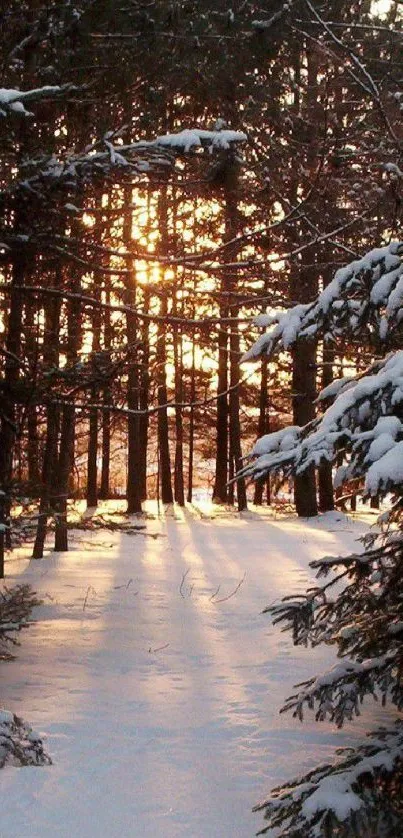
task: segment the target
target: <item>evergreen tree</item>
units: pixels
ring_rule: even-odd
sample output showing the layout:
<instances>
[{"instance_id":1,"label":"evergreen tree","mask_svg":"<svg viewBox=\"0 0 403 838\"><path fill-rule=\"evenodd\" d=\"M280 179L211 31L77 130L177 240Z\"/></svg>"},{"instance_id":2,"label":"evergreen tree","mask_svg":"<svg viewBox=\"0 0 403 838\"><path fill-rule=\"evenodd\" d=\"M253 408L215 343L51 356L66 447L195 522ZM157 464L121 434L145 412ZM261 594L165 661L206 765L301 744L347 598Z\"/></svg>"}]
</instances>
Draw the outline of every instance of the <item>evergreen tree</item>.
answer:
<instances>
[{"instance_id":1,"label":"evergreen tree","mask_svg":"<svg viewBox=\"0 0 403 838\"><path fill-rule=\"evenodd\" d=\"M321 392L320 403L329 404L323 415L302 427L294 426L263 436L256 444L241 474L260 479L273 472L289 476L301 473L324 462L341 462L334 478L337 486L359 481L365 497L384 497L391 493L394 501L379 519L379 530L364 537L364 552L325 558L311 563L319 578L327 578L301 596L289 597L267 609L276 622L292 632L294 644L315 645L321 643L336 646L341 661L329 671L298 686L298 691L287 700L285 707L301 720L305 709L315 709L317 721L328 718L339 727L359 713L362 702L369 696L391 702L399 712L403 707L402 665L403 659L403 350L395 349L357 376L335 380ZM403 775L403 723L398 717L394 726L372 733L367 742L354 750L348 748L336 764L321 766L305 776L275 790L261 806L270 825L263 832L279 826L279 835L290 838L323 836L397 838L403 827L402 789ZM401 323L403 312L403 242L394 242L370 252L336 272L334 279L312 303L294 306L289 311L258 320L272 326L245 355L248 360L321 337L339 346L347 339L366 343L373 353L401 346Z\"/></svg>"}]
</instances>

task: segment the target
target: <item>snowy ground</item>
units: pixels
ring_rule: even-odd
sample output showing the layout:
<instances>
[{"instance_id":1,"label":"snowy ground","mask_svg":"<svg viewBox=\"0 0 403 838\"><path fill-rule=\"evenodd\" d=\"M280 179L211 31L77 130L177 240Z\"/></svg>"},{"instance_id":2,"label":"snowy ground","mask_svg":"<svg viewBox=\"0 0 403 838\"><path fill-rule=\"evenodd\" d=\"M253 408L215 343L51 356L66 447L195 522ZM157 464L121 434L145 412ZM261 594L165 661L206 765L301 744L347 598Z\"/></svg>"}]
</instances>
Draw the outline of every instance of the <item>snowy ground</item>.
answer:
<instances>
[{"instance_id":1,"label":"snowy ground","mask_svg":"<svg viewBox=\"0 0 403 838\"><path fill-rule=\"evenodd\" d=\"M362 522L333 513L309 522L249 512L245 518L208 515L195 508L148 520L146 532L135 535L104 531L74 532L70 554L50 554L41 562L29 562L19 553L10 557L7 582L29 581L45 600L36 614L38 621L24 636L17 662L1 666L0 704L25 718L45 736L54 764L48 768L5 768L0 775L1 801L0 838L201 838L250 838L262 825L262 818L250 811L272 786L328 758L336 746L351 742L351 733L308 721L303 725L277 712L294 684L333 664L331 651L298 649L260 613L265 605L288 593L304 589L311 576L307 561L327 553L348 551L365 527Z\"/></svg>"}]
</instances>

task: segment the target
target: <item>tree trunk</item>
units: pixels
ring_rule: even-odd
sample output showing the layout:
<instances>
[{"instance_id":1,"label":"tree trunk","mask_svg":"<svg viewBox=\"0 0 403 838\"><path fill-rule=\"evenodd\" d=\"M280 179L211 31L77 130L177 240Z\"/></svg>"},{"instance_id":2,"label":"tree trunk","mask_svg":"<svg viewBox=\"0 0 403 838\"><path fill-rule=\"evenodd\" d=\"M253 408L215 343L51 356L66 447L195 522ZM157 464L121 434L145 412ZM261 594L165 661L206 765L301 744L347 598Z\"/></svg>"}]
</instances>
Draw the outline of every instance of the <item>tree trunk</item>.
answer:
<instances>
[{"instance_id":1,"label":"tree trunk","mask_svg":"<svg viewBox=\"0 0 403 838\"><path fill-rule=\"evenodd\" d=\"M293 351L293 363L292 386L294 396L293 401L293 421L295 425L303 426L313 419L315 414L314 406L315 390L316 347L313 341L304 341L297 345ZM318 512L316 496L316 490L315 471L312 465L301 475L295 476L294 489L294 496L297 514L301 517L307 517L316 516Z\"/></svg>"},{"instance_id":2,"label":"tree trunk","mask_svg":"<svg viewBox=\"0 0 403 838\"><path fill-rule=\"evenodd\" d=\"M98 470L97 466L98 456L98 410L91 407L89 417L89 432L87 466L87 483L86 500L87 508L95 508L98 503ZM100 350L101 340L101 310L95 306L92 315L92 356L91 361L94 382L99 375L97 356ZM98 302L101 297L98 278L94 275L93 288L93 296ZM98 403L99 387L94 385L91 390L90 396L92 403Z\"/></svg>"},{"instance_id":3,"label":"tree trunk","mask_svg":"<svg viewBox=\"0 0 403 838\"><path fill-rule=\"evenodd\" d=\"M149 397L150 377L149 366L150 360L149 331L149 324L146 318L143 322L141 332L141 365L139 374L140 376L140 388L139 403L141 412L140 419L140 470L139 479L141 500L147 499L147 462L149 419L148 409L149 407ZM143 310L148 313L150 302L150 293L148 289L144 289Z\"/></svg>"},{"instance_id":4,"label":"tree trunk","mask_svg":"<svg viewBox=\"0 0 403 838\"><path fill-rule=\"evenodd\" d=\"M183 400L183 375L182 352L182 344L181 339L178 333L178 328L174 326L173 336L175 388L175 400L176 404L175 411L175 421L176 439L175 452L174 475L174 497L176 502L181 506L185 506L184 487L183 458L183 425L182 408L178 406Z\"/></svg>"},{"instance_id":5,"label":"tree trunk","mask_svg":"<svg viewBox=\"0 0 403 838\"><path fill-rule=\"evenodd\" d=\"M36 559L42 558L46 536L48 518L54 507L54 497L56 489L58 453L59 417L59 408L55 403L49 402L46 413L47 419L45 448L42 467L42 484L36 537L32 557ZM49 369L57 367L59 363L59 338L61 305L60 298L52 298L46 302L43 350L43 361L45 369ZM60 285L61 274L57 272L55 279L56 288Z\"/></svg>"},{"instance_id":6,"label":"tree trunk","mask_svg":"<svg viewBox=\"0 0 403 838\"><path fill-rule=\"evenodd\" d=\"M63 408L61 423L59 456L57 465L55 506L56 510L55 531L55 551L66 552L68 548L68 523L67 516L69 491L74 462L74 445L76 412L73 404L66 404ZM82 320L81 301L77 298L69 300L67 315L67 346L66 359L69 367L73 367L79 359L79 351L82 334ZM69 277L69 283L73 292L79 296L81 289L81 274L75 267Z\"/></svg>"},{"instance_id":7,"label":"tree trunk","mask_svg":"<svg viewBox=\"0 0 403 838\"><path fill-rule=\"evenodd\" d=\"M318 472L319 505L319 509L322 513L334 510L334 495L333 486L332 463L325 462L320 465ZM321 385L323 389L333 381L333 375L332 364L334 360L334 351L324 344L323 351L323 363L322 380Z\"/></svg>"},{"instance_id":8,"label":"tree trunk","mask_svg":"<svg viewBox=\"0 0 403 838\"><path fill-rule=\"evenodd\" d=\"M110 460L111 438L111 414L109 410L105 409L102 415L102 454L101 477L99 496L102 499L108 499L110 495ZM105 407L111 403L111 393L109 388L105 388L103 391L103 402Z\"/></svg>"},{"instance_id":9,"label":"tree trunk","mask_svg":"<svg viewBox=\"0 0 403 838\"><path fill-rule=\"evenodd\" d=\"M11 496L9 492L12 480L13 466L13 454L17 430L17 414L16 410L17 398L17 389L20 376L19 360L21 352L21 343L23 300L22 292L16 287L24 284L27 265L25 253L21 251L15 253L13 260L10 303L5 344L7 353L4 372L4 386L2 402L0 410L1 423L0 432L0 490L4 491L6 495L4 506L6 519L10 521L11 505ZM7 529L4 535L6 546L11 546L10 529Z\"/></svg>"},{"instance_id":10,"label":"tree trunk","mask_svg":"<svg viewBox=\"0 0 403 838\"><path fill-rule=\"evenodd\" d=\"M57 468L57 476L55 488L55 551L62 552L66 552L68 548L67 509L69 475L71 470L75 423L75 409L73 404L68 404L63 407L60 436L60 447Z\"/></svg>"},{"instance_id":11,"label":"tree trunk","mask_svg":"<svg viewBox=\"0 0 403 838\"><path fill-rule=\"evenodd\" d=\"M168 313L168 305L166 284L164 284L162 290L160 313L161 319L158 323L156 355L158 396L158 442L161 488L161 498L164 505L173 503L172 483L169 444L169 427L168 414L166 406L168 399L166 373L166 324L165 319ZM168 226L167 203L167 191L166 187L161 190L159 202L159 218L161 237L161 254L168 255Z\"/></svg>"},{"instance_id":12,"label":"tree trunk","mask_svg":"<svg viewBox=\"0 0 403 838\"><path fill-rule=\"evenodd\" d=\"M192 504L193 492L193 474L194 452L195 419L194 410L195 412L194 404L196 397L195 364L195 335L192 344L192 361L190 387L190 401L191 405L189 423L189 448L188 471L188 479L187 502ZM195 314L193 310L193 319Z\"/></svg>"},{"instance_id":13,"label":"tree trunk","mask_svg":"<svg viewBox=\"0 0 403 838\"><path fill-rule=\"evenodd\" d=\"M241 469L242 465L240 413L239 378L240 340L237 325L233 322L231 326L230 339L230 382L229 405L230 457L235 475ZM246 488L245 479L242 477L236 481L238 510L243 512L247 507ZM233 316L236 310L234 308Z\"/></svg>"},{"instance_id":14,"label":"tree trunk","mask_svg":"<svg viewBox=\"0 0 403 838\"><path fill-rule=\"evenodd\" d=\"M226 323L222 320L228 317L228 310L227 295L221 299L220 308L220 315L221 321L218 334L218 375L216 425L216 456L215 479L213 494L213 503L226 503L228 499L228 490L227 486L228 476L228 455L229 451L228 430L228 335ZM226 279L223 275L222 284L222 291L226 292Z\"/></svg>"},{"instance_id":15,"label":"tree trunk","mask_svg":"<svg viewBox=\"0 0 403 838\"><path fill-rule=\"evenodd\" d=\"M26 411L27 421L27 444L26 448L27 464L27 475L30 493L35 496L40 490L39 438L38 435L38 423L37 408L33 400L37 385L36 364L32 363L36 356L38 339L37 328L35 325L35 305L29 297L25 302L24 333L25 331L25 350L27 358L30 359L30 393Z\"/></svg>"},{"instance_id":16,"label":"tree trunk","mask_svg":"<svg viewBox=\"0 0 403 838\"><path fill-rule=\"evenodd\" d=\"M127 514L138 514L142 512L140 479L140 418L138 414L139 406L138 321L135 311L137 298L136 280L132 258L130 256L126 262L126 266L129 271L125 280L125 303L133 310L126 312L126 328L128 348L127 355L128 370L127 375L127 401L128 409L134 412L128 416L127 424L128 446L127 487ZM130 252L132 245L132 214L126 210L123 226L123 240L126 250ZM126 187L124 191L124 205L130 207L132 203L132 187Z\"/></svg>"},{"instance_id":17,"label":"tree trunk","mask_svg":"<svg viewBox=\"0 0 403 838\"><path fill-rule=\"evenodd\" d=\"M35 405L29 405L27 413L27 458L28 480L30 487L30 491L35 495L40 485L39 450L38 423L37 414L37 409Z\"/></svg>"},{"instance_id":18,"label":"tree trunk","mask_svg":"<svg viewBox=\"0 0 403 838\"><path fill-rule=\"evenodd\" d=\"M54 404L50 404L47 409L47 424L45 448L43 460L42 479L42 487L36 535L32 556L33 559L39 559L43 558L43 554L46 536L48 518L53 508L54 475L56 470L58 441L59 415L58 407Z\"/></svg>"},{"instance_id":19,"label":"tree trunk","mask_svg":"<svg viewBox=\"0 0 403 838\"><path fill-rule=\"evenodd\" d=\"M110 459L111 437L111 414L109 410L105 409L102 413L102 454L101 477L99 496L102 499L108 499L110 494ZM112 344L112 330L110 316L110 311L106 308L104 311L104 336L103 343L105 351L109 352ZM112 394L108 385L103 390L102 395L103 403L105 407L111 403ZM107 287L105 298L106 305L110 304L110 291Z\"/></svg>"},{"instance_id":20,"label":"tree trunk","mask_svg":"<svg viewBox=\"0 0 403 838\"><path fill-rule=\"evenodd\" d=\"M315 417L314 399L316 394L316 345L314 341L300 341L294 348L292 354L293 421L295 425L304 425ZM311 169L315 166L316 137L319 126L317 121L318 113L318 56L309 44L305 47L307 67L307 82L306 97L301 101L301 90L302 44L294 57L295 87L293 108L297 117L309 121L311 142L306 145L306 166ZM315 248L304 251L301 261L294 264L291 273L290 293L291 299L304 303L310 302L316 295L318 290L318 275L309 263L315 263ZM297 514L303 517L316 516L318 511L317 505L315 471L313 465L301 475L296 476L294 482L294 496ZM299 171L293 179L292 200L294 206L300 199Z\"/></svg>"},{"instance_id":21,"label":"tree trunk","mask_svg":"<svg viewBox=\"0 0 403 838\"><path fill-rule=\"evenodd\" d=\"M259 400L258 438L268 433L270 429L269 425L268 406L268 362L267 357L262 357L261 362L261 376ZM267 498L267 502L270 503L270 476L256 481L254 493L254 505L262 505L263 501L264 488L266 487Z\"/></svg>"},{"instance_id":22,"label":"tree trunk","mask_svg":"<svg viewBox=\"0 0 403 838\"><path fill-rule=\"evenodd\" d=\"M6 516L5 512L6 504L6 496L4 492L0 490L0 579L4 579L5 571L4 558L5 538Z\"/></svg>"}]
</instances>

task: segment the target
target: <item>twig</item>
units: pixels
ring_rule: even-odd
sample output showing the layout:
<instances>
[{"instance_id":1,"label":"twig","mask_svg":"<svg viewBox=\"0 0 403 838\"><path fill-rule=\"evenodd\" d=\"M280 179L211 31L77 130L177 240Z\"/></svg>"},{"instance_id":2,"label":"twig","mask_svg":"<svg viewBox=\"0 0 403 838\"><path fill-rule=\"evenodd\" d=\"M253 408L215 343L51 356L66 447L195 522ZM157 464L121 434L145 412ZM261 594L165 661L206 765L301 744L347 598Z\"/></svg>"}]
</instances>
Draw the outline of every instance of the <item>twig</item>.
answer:
<instances>
[{"instance_id":1,"label":"twig","mask_svg":"<svg viewBox=\"0 0 403 838\"><path fill-rule=\"evenodd\" d=\"M152 649L152 647L149 648L149 653L155 653L159 651L163 650L169 647L169 645L171 644L167 643L165 645Z\"/></svg>"},{"instance_id":2,"label":"twig","mask_svg":"<svg viewBox=\"0 0 403 838\"><path fill-rule=\"evenodd\" d=\"M210 596L209 600L212 601L218 594L220 590L221 586L221 584L220 583L214 593Z\"/></svg>"},{"instance_id":3,"label":"twig","mask_svg":"<svg viewBox=\"0 0 403 838\"><path fill-rule=\"evenodd\" d=\"M96 592L92 585L88 586L85 598L83 604L83 611L85 610L90 592L92 592L95 596L96 594Z\"/></svg>"},{"instance_id":4,"label":"twig","mask_svg":"<svg viewBox=\"0 0 403 838\"><path fill-rule=\"evenodd\" d=\"M246 570L242 579L241 579L235 588L228 596L217 599L211 600L216 604L221 603L226 601L235 596L238 591L245 580L246 576Z\"/></svg>"},{"instance_id":5,"label":"twig","mask_svg":"<svg viewBox=\"0 0 403 838\"><path fill-rule=\"evenodd\" d=\"M185 598L183 591L183 589L186 578L190 571L190 568L189 568L184 572L179 588L179 592L182 598Z\"/></svg>"},{"instance_id":6,"label":"twig","mask_svg":"<svg viewBox=\"0 0 403 838\"><path fill-rule=\"evenodd\" d=\"M128 584L117 585L119 586L114 586L114 590L119 590L124 588L127 590L131 584L132 584L133 580L131 577L127 583Z\"/></svg>"}]
</instances>

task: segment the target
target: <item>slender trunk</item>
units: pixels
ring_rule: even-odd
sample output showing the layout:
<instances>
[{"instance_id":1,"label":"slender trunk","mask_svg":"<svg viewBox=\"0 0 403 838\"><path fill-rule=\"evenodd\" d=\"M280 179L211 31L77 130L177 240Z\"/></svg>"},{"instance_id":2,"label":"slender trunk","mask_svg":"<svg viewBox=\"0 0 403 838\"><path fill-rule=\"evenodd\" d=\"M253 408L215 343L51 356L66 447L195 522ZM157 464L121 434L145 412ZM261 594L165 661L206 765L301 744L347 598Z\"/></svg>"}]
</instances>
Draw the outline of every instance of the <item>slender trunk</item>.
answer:
<instances>
[{"instance_id":1,"label":"slender trunk","mask_svg":"<svg viewBox=\"0 0 403 838\"><path fill-rule=\"evenodd\" d=\"M126 279L125 294L125 303L133 309L126 313L126 324L128 348L127 358L128 362L127 387L127 399L128 409L132 411L139 411L139 382L138 347L138 324L135 312L137 295L136 282L132 259L128 258L127 265L129 272ZM142 512L140 479L140 418L136 412L129 414L127 427L128 439L127 500L127 514L138 514ZM123 233L123 240L126 248L129 252L132 244L132 218L131 213L127 213L124 220ZM132 206L132 188L125 188L125 205Z\"/></svg>"},{"instance_id":2,"label":"slender trunk","mask_svg":"<svg viewBox=\"0 0 403 838\"><path fill-rule=\"evenodd\" d=\"M57 465L55 506L56 510L55 529L55 551L66 552L68 548L68 523L67 516L69 491L71 482L74 462L74 447L76 412L73 404L66 404L63 408L61 423L59 455ZM79 350L82 332L82 318L81 303L78 297L69 301L67 313L67 346L66 359L69 367L73 367L79 359ZM79 270L75 269L69 276L69 285L78 296L81 290L81 276Z\"/></svg>"},{"instance_id":3,"label":"slender trunk","mask_svg":"<svg viewBox=\"0 0 403 838\"><path fill-rule=\"evenodd\" d=\"M30 491L35 495L40 485L39 452L38 419L37 414L37 409L35 405L30 405L27 412L27 458L28 480L30 487Z\"/></svg>"},{"instance_id":4,"label":"slender trunk","mask_svg":"<svg viewBox=\"0 0 403 838\"><path fill-rule=\"evenodd\" d=\"M259 401L258 436L259 438L269 432L268 401L268 362L267 357L262 357L261 362L261 375ZM267 498L267 502L270 503L270 477L258 480L255 485L254 496L254 505L262 505L263 500L264 489L266 485Z\"/></svg>"},{"instance_id":5,"label":"slender trunk","mask_svg":"<svg viewBox=\"0 0 403 838\"><path fill-rule=\"evenodd\" d=\"M220 325L218 339L218 390L216 424L216 467L213 500L218 503L226 503L228 498L233 499L233 488L227 486L228 480L234 476L234 452L230 450L229 429L229 414L231 410L233 419L237 408L230 404L230 398L228 393L230 340L227 319L230 313L229 302L229 294L232 282L231 275L225 270L222 274L220 308ZM237 234L238 169L237 163L232 153L228 153L226 159L223 163L223 187L225 202L225 241L230 242ZM237 251L236 246L232 246L226 254L227 259L235 258Z\"/></svg>"},{"instance_id":6,"label":"slender trunk","mask_svg":"<svg viewBox=\"0 0 403 838\"><path fill-rule=\"evenodd\" d=\"M313 419L315 414L314 401L316 393L315 388L316 347L314 342L306 341L300 343L293 351L293 364L292 387L294 395L293 402L293 421L295 425L303 426ZM303 517L310 517L318 514L316 495L315 469L312 465L301 475L295 477L294 488L295 505L298 516Z\"/></svg>"},{"instance_id":7,"label":"slender trunk","mask_svg":"<svg viewBox=\"0 0 403 838\"><path fill-rule=\"evenodd\" d=\"M4 571L4 557L5 539L6 517L5 511L6 505L6 496L4 492L0 490L0 579L4 579L5 572Z\"/></svg>"},{"instance_id":8,"label":"slender trunk","mask_svg":"<svg viewBox=\"0 0 403 838\"><path fill-rule=\"evenodd\" d=\"M177 326L175 326L173 332L174 373L175 381L175 401L177 406L175 408L175 430L176 434L175 447L174 476L174 497L176 502L181 506L185 506L184 487L183 458L183 423L182 408L178 406L183 400L183 374L182 351L182 340ZM174 313L177 313L176 301L174 296Z\"/></svg>"},{"instance_id":9,"label":"slender trunk","mask_svg":"<svg viewBox=\"0 0 403 838\"><path fill-rule=\"evenodd\" d=\"M60 445L59 456L57 466L57 480L55 488L55 551L62 552L66 552L68 547L67 509L68 489L68 485L72 462L72 455L75 425L75 410L74 405L66 404L63 408L60 433Z\"/></svg>"},{"instance_id":10,"label":"slender trunk","mask_svg":"<svg viewBox=\"0 0 403 838\"><path fill-rule=\"evenodd\" d=\"M99 496L103 499L108 499L110 492L110 459L111 437L111 415L110 411L105 409L102 413L102 454L101 479ZM110 316L110 311L106 308L104 311L104 347L107 352L110 351L112 343L112 330ZM110 405L112 396L109 386L103 389L102 397L104 406ZM110 291L108 287L105 296L106 305L110 304Z\"/></svg>"},{"instance_id":11,"label":"slender trunk","mask_svg":"<svg viewBox=\"0 0 403 838\"><path fill-rule=\"evenodd\" d=\"M47 424L45 448L43 460L42 475L42 489L39 510L39 514L35 541L32 556L33 559L39 559L43 558L44 547L46 538L48 517L53 508L54 477L57 460L58 434L59 424L59 411L56 405L51 403L47 409Z\"/></svg>"},{"instance_id":12,"label":"slender trunk","mask_svg":"<svg viewBox=\"0 0 403 838\"><path fill-rule=\"evenodd\" d=\"M54 403L50 402L47 406L46 415L47 419L46 428L46 437L42 468L42 484L36 537L33 550L33 559L42 558L46 536L48 516L53 512L54 504L54 496L56 492L58 452L59 414L59 407ZM45 313L45 323L43 349L43 357L44 367L50 369L58 366L59 360L59 337L61 302L57 297L48 301ZM55 284L58 288L60 282L60 272L55 275Z\"/></svg>"},{"instance_id":13,"label":"slender trunk","mask_svg":"<svg viewBox=\"0 0 403 838\"><path fill-rule=\"evenodd\" d=\"M220 315L221 321L218 336L218 375L216 425L216 456L215 479L213 494L213 502L218 503L226 503L228 499L228 491L227 487L228 475L228 396L228 337L227 326L224 320L228 315L227 296L223 296L220 305ZM224 275L222 281L222 290L225 294L227 283Z\"/></svg>"},{"instance_id":14,"label":"slender trunk","mask_svg":"<svg viewBox=\"0 0 403 838\"><path fill-rule=\"evenodd\" d=\"M89 415L89 430L88 441L87 464L87 478L86 501L87 508L93 508L97 507L98 501L98 487L97 483L98 473L97 463L98 457L98 410L91 407ZM92 402L97 402L98 392L97 388L92 388L90 396Z\"/></svg>"},{"instance_id":15,"label":"slender trunk","mask_svg":"<svg viewBox=\"0 0 403 838\"><path fill-rule=\"evenodd\" d=\"M108 499L110 495L110 460L111 438L111 416L110 411L105 409L102 415L102 454L101 477L99 496L102 499ZM105 388L103 392L103 402L105 406L109 405L111 401L111 392L109 388Z\"/></svg>"},{"instance_id":16,"label":"slender trunk","mask_svg":"<svg viewBox=\"0 0 403 838\"><path fill-rule=\"evenodd\" d=\"M22 292L16 287L24 284L27 266L25 252L15 253L13 260L9 315L7 324L8 328L5 344L7 354L5 364L3 397L0 412L1 423L0 430L0 490L6 491L6 499L4 504L6 520L10 520L11 506L11 496L9 492L12 481L14 448L17 432L18 421L16 408L17 402L17 389L20 376L19 360L21 351L21 341L23 302ZM10 528L5 531L5 540L6 546L11 546Z\"/></svg>"},{"instance_id":17,"label":"slender trunk","mask_svg":"<svg viewBox=\"0 0 403 838\"><path fill-rule=\"evenodd\" d=\"M141 411L140 420L140 468L139 479L141 500L147 499L147 458L148 442L149 420L148 407L149 409L149 389L150 385L149 362L149 356L150 352L149 343L149 325L147 320L144 320L141 332L141 356L140 379L140 391L139 402ZM146 289L144 292L144 310L148 312L150 301L150 292Z\"/></svg>"},{"instance_id":18,"label":"slender trunk","mask_svg":"<svg viewBox=\"0 0 403 838\"><path fill-rule=\"evenodd\" d=\"M168 305L166 284L162 288L162 293L160 313L161 317L158 324L156 356L157 368L158 402L158 441L161 489L161 498L163 503L168 504L173 503L173 499L169 442L169 423L166 405L168 400L166 370L167 353L166 348L166 324L165 319L168 313ZM166 187L161 190L159 204L159 217L161 236L161 254L167 254L168 230L167 197L167 191Z\"/></svg>"},{"instance_id":19,"label":"slender trunk","mask_svg":"<svg viewBox=\"0 0 403 838\"><path fill-rule=\"evenodd\" d=\"M162 502L166 504L173 503L173 499L170 458L169 445L169 431L168 414L166 406L168 399L166 379L166 353L165 324L160 322L158 331L157 365L158 385L158 441L161 485L161 496ZM166 298L162 301L161 312L164 318L167 314L167 303Z\"/></svg>"},{"instance_id":20,"label":"slender trunk","mask_svg":"<svg viewBox=\"0 0 403 838\"><path fill-rule=\"evenodd\" d=\"M195 417L194 412L194 404L196 397L195 364L195 335L192 344L192 361L190 387L190 404L191 402L189 425L189 449L188 472L188 482L187 499L188 503L192 503L193 491L193 474L194 452Z\"/></svg>"},{"instance_id":21,"label":"slender trunk","mask_svg":"<svg viewBox=\"0 0 403 838\"><path fill-rule=\"evenodd\" d=\"M319 509L322 512L330 511L334 509L334 498L333 485L332 464L326 462L321 464L318 471ZM324 345L323 350L323 368L321 385L323 389L333 381L333 375L332 364L334 360L334 350Z\"/></svg>"},{"instance_id":22,"label":"slender trunk","mask_svg":"<svg viewBox=\"0 0 403 838\"><path fill-rule=\"evenodd\" d=\"M36 365L37 367L37 350L39 337L35 323L35 305L29 297L25 302L25 316L24 321L25 343L25 351L30 363L30 393L28 396L28 401L26 413L27 421L27 444L26 448L27 464L27 477L29 485L29 490L34 496L38 493L40 486L39 447L38 424L37 408L35 404L32 400L37 386Z\"/></svg>"},{"instance_id":23,"label":"slender trunk","mask_svg":"<svg viewBox=\"0 0 403 838\"><path fill-rule=\"evenodd\" d=\"M292 372L293 406L293 422L297 425L304 425L315 417L314 403L316 384L316 345L314 341L304 341L296 344L292 354L293 368ZM315 166L315 157L317 148L316 137L318 129L318 57L309 44L304 47L307 65L307 80L306 95L301 100L301 77L302 53L300 45L294 59L295 80L294 109L295 113L309 122L311 134L306 153L305 165L311 169ZM290 295L292 300L298 299L302 303L307 303L316 295L318 288L318 278L313 269L304 265L304 258L309 264L315 261L315 252L313 248L304 252L302 260L295 264L291 272ZM297 514L303 517L316 516L318 511L317 504L315 470L313 466L300 475L296 476L294 482L294 496ZM293 180L292 199L294 205L298 202L300 187L298 170Z\"/></svg>"},{"instance_id":24,"label":"slender trunk","mask_svg":"<svg viewBox=\"0 0 403 838\"><path fill-rule=\"evenodd\" d=\"M87 479L86 502L87 508L93 508L97 506L98 501L97 478L98 437L98 411L94 408L90 409L89 422L88 450L87 463ZM96 391L92 390L91 399L95 402L97 397Z\"/></svg>"},{"instance_id":25,"label":"slender trunk","mask_svg":"<svg viewBox=\"0 0 403 838\"><path fill-rule=\"evenodd\" d=\"M235 474L241 469L242 464L240 413L239 372L240 346L240 340L238 328L236 324L232 322L230 337L230 391L229 398L230 460ZM247 508L247 504L245 480L242 476L236 481L238 510L242 511ZM233 316L236 310L234 308Z\"/></svg>"}]
</instances>

